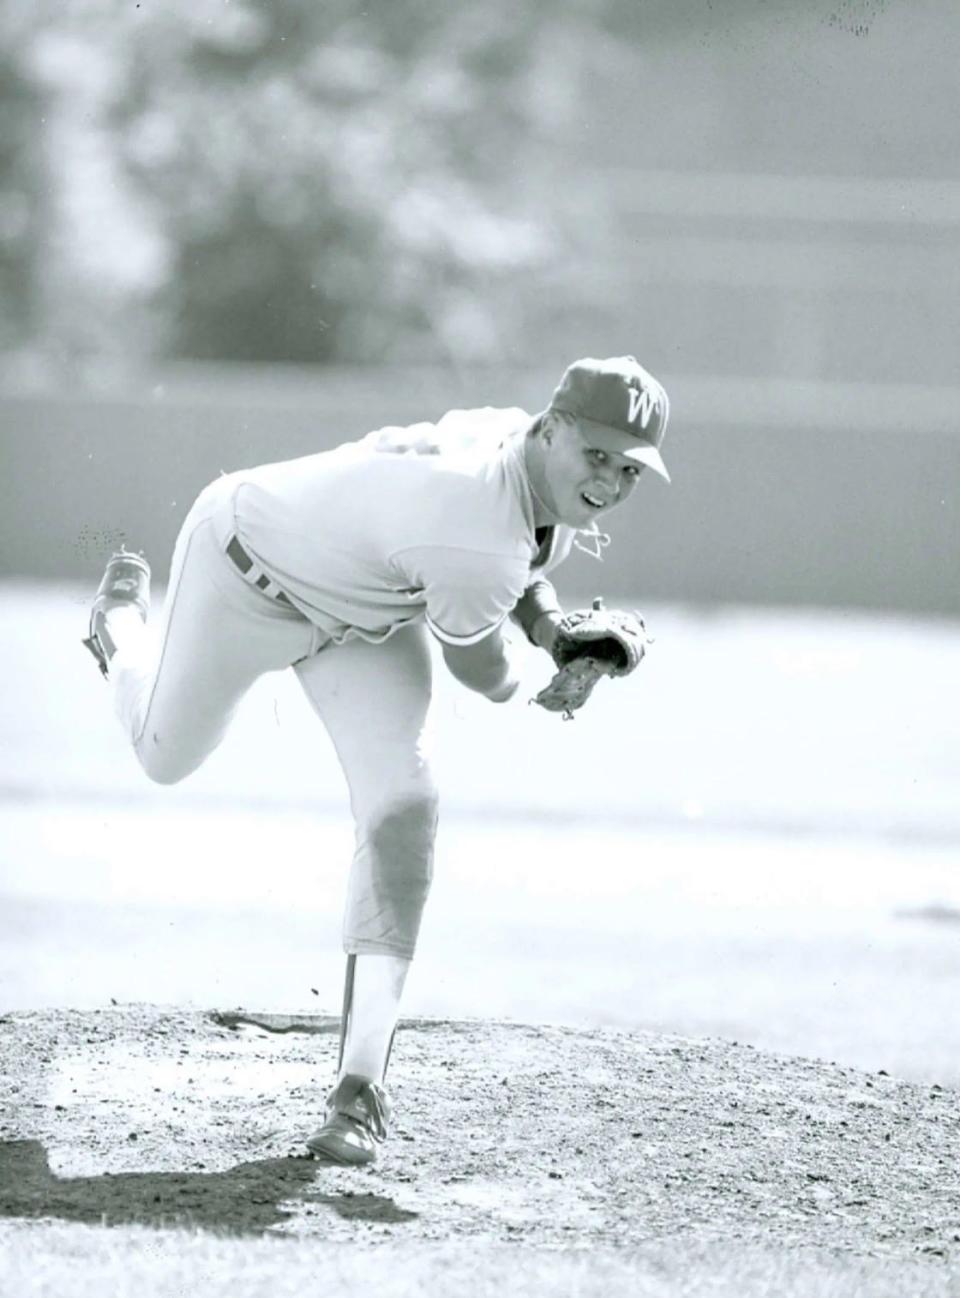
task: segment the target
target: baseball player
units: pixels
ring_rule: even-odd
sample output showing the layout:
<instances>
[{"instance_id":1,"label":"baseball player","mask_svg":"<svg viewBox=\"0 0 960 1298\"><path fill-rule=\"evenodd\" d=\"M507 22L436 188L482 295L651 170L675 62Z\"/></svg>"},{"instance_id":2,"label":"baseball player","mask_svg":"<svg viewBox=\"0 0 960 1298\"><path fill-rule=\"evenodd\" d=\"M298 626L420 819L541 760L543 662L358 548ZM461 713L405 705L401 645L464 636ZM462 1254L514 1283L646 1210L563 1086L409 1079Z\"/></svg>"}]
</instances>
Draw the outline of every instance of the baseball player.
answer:
<instances>
[{"instance_id":1,"label":"baseball player","mask_svg":"<svg viewBox=\"0 0 960 1298\"><path fill-rule=\"evenodd\" d=\"M514 651L503 629L510 618L559 668L536 701L569 717L584 703L600 675L626 675L643 657L642 623L601 605L564 616L548 576L576 544L604 542L596 520L628 498L647 467L670 481L659 450L668 420L668 398L661 384L631 356L577 361L567 369L547 408L535 417L517 408L452 410L437 422L383 428L332 450L224 475L200 492L176 540L164 610L155 633L147 624L150 570L144 557L123 550L110 559L92 607L86 644L108 680L116 712L147 777L169 785L193 773L220 742L241 699L261 673L292 667L334 745L348 784L356 837L342 937L347 958L337 1075L321 1126L306 1141L315 1156L343 1163L370 1163L387 1134L391 1105L383 1085L402 995L430 885L438 796L423 741L432 685L430 639L438 640L444 663L460 683L497 704L511 699L519 686Z\"/></svg>"}]
</instances>

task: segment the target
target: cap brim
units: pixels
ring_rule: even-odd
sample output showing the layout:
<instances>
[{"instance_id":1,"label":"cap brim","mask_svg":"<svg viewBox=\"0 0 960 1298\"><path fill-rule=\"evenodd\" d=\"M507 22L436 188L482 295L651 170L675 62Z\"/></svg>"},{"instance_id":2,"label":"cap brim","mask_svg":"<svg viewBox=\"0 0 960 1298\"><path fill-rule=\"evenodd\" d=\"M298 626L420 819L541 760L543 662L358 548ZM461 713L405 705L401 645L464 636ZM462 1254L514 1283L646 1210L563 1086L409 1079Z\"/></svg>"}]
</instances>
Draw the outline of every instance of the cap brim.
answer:
<instances>
[{"instance_id":1,"label":"cap brim","mask_svg":"<svg viewBox=\"0 0 960 1298\"><path fill-rule=\"evenodd\" d=\"M671 479L661 455L658 449L649 445L638 445L620 451L625 457L639 462L655 471L669 483Z\"/></svg>"}]
</instances>

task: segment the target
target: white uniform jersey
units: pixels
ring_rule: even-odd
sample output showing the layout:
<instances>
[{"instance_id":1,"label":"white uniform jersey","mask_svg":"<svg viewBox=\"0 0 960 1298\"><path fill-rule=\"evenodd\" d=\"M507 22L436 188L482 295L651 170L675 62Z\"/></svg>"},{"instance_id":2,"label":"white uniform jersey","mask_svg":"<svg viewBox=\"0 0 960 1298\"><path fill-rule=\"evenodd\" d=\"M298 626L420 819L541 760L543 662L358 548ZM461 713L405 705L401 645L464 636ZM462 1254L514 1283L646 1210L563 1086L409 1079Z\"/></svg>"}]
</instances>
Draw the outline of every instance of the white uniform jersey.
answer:
<instances>
[{"instance_id":1,"label":"white uniform jersey","mask_svg":"<svg viewBox=\"0 0 960 1298\"><path fill-rule=\"evenodd\" d=\"M451 645L468 645L483 639L502 623L533 579L550 571L569 554L575 530L557 525L543 553L535 538L533 504L523 458L523 439L532 417L521 409L450 410L438 423L383 428L333 450L238 472L234 504L237 537L253 559L286 594L295 606L337 644L354 637L377 643L408 623L423 617L436 638Z\"/></svg>"}]
</instances>

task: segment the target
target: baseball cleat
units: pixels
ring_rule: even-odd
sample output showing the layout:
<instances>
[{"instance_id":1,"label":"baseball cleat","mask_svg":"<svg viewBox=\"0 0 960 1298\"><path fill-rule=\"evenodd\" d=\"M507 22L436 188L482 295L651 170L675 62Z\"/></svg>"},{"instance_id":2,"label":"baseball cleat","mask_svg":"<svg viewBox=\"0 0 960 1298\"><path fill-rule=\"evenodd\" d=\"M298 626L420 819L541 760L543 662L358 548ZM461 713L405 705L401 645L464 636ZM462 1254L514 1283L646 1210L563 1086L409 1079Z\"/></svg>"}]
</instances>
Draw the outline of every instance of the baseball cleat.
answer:
<instances>
[{"instance_id":1,"label":"baseball cleat","mask_svg":"<svg viewBox=\"0 0 960 1298\"><path fill-rule=\"evenodd\" d=\"M379 1085L362 1076L347 1073L328 1096L325 1122L306 1142L307 1148L317 1157L340 1164L361 1165L374 1162L377 1156L377 1146L386 1139L392 1106L386 1091Z\"/></svg>"},{"instance_id":2,"label":"baseball cleat","mask_svg":"<svg viewBox=\"0 0 960 1298\"><path fill-rule=\"evenodd\" d=\"M142 553L135 554L122 549L108 560L90 612L89 635L82 642L95 658L103 675L107 677L110 660L117 649L107 629L105 615L112 608L122 605L134 605L145 622L149 610L150 600L150 565Z\"/></svg>"}]
</instances>

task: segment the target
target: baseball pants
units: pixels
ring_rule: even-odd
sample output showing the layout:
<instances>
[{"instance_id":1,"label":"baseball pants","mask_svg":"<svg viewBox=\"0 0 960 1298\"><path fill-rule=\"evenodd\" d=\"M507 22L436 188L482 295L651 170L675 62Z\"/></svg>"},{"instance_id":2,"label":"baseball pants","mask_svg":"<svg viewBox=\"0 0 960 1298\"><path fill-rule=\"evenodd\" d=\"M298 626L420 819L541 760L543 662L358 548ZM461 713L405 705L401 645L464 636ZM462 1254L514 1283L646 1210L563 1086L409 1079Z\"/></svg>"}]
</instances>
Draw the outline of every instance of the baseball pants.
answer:
<instances>
[{"instance_id":1,"label":"baseball pants","mask_svg":"<svg viewBox=\"0 0 960 1298\"><path fill-rule=\"evenodd\" d=\"M236 530L233 502L237 476L227 475L206 487L190 510L176 542L158 636L121 637L109 671L115 710L148 777L162 784L172 784L191 774L219 744L241 699L260 675L292 666L311 706L331 737L347 782L356 832L343 932L347 953L378 953L412 957L431 880L438 800L425 749L425 729L431 694L431 662L427 631L420 623L404 627L377 645L358 639L336 644L291 606L282 604L246 581L225 551Z\"/></svg>"}]
</instances>

